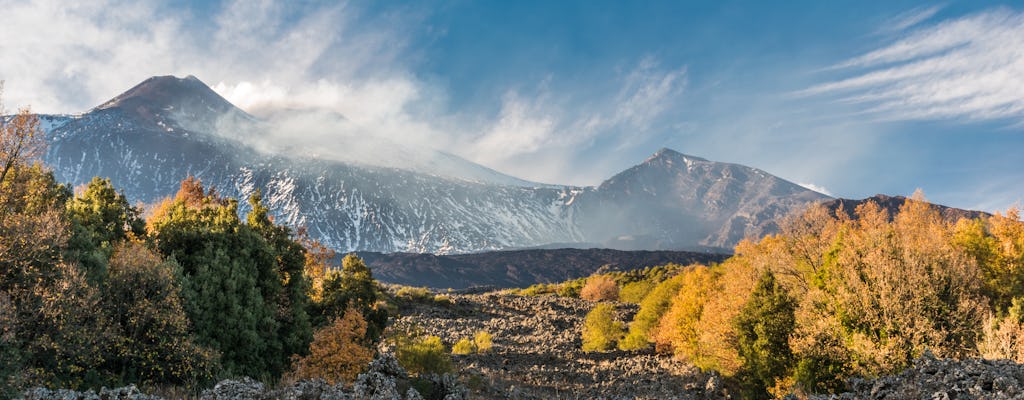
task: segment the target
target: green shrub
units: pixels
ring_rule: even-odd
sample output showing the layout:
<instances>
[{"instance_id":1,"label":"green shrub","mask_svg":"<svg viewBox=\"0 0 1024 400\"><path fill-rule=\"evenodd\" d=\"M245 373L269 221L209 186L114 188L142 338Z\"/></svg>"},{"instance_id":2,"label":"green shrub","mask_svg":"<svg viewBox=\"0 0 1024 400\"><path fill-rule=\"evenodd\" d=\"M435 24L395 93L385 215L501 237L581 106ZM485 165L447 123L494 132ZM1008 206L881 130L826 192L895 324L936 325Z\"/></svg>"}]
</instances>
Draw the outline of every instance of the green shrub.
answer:
<instances>
[{"instance_id":1,"label":"green shrub","mask_svg":"<svg viewBox=\"0 0 1024 400\"><path fill-rule=\"evenodd\" d=\"M476 351L480 353L484 353L489 351L492 347L492 335L485 331L479 331L474 337L474 343L476 347Z\"/></svg>"},{"instance_id":2,"label":"green shrub","mask_svg":"<svg viewBox=\"0 0 1024 400\"><path fill-rule=\"evenodd\" d=\"M683 283L683 275L678 275L657 285L640 303L640 308L629 327L629 332L625 339L619 343L619 348L623 350L636 350L647 348L653 342L650 337L651 331L657 326L659 321L669 308L673 299Z\"/></svg>"},{"instance_id":3,"label":"green shrub","mask_svg":"<svg viewBox=\"0 0 1024 400\"><path fill-rule=\"evenodd\" d=\"M399 362L409 373L418 375L428 373L442 374L453 371L452 360L440 338L436 336L419 336L417 337L402 337L397 340L395 352Z\"/></svg>"},{"instance_id":4,"label":"green shrub","mask_svg":"<svg viewBox=\"0 0 1024 400\"><path fill-rule=\"evenodd\" d=\"M478 331L475 335L473 339L465 338L458 341L452 348L452 354L461 355L465 355L477 353L484 353L490 350L492 346L492 335L485 331Z\"/></svg>"},{"instance_id":5,"label":"green shrub","mask_svg":"<svg viewBox=\"0 0 1024 400\"><path fill-rule=\"evenodd\" d=\"M586 278L581 278L579 279L572 280L563 283L557 287L556 292L559 296L563 297L574 298L579 298L581 291L583 287L586 283Z\"/></svg>"},{"instance_id":6,"label":"green shrub","mask_svg":"<svg viewBox=\"0 0 1024 400\"><path fill-rule=\"evenodd\" d=\"M632 282L624 284L619 294L619 300L623 302L635 304L640 304L643 299L649 294L650 294L655 285L654 283L648 280L639 280L641 281Z\"/></svg>"},{"instance_id":7,"label":"green shrub","mask_svg":"<svg viewBox=\"0 0 1024 400\"><path fill-rule=\"evenodd\" d=\"M599 351L606 351L612 349L615 345L624 335L623 323L614 320L615 309L613 305L608 303L599 303L594 308L586 317L582 334L583 339L582 350L586 352Z\"/></svg>"},{"instance_id":8,"label":"green shrub","mask_svg":"<svg viewBox=\"0 0 1024 400\"><path fill-rule=\"evenodd\" d=\"M467 338L463 338L454 344L452 348L452 354L461 355L467 355L475 353L477 350L476 344L471 340Z\"/></svg>"}]
</instances>

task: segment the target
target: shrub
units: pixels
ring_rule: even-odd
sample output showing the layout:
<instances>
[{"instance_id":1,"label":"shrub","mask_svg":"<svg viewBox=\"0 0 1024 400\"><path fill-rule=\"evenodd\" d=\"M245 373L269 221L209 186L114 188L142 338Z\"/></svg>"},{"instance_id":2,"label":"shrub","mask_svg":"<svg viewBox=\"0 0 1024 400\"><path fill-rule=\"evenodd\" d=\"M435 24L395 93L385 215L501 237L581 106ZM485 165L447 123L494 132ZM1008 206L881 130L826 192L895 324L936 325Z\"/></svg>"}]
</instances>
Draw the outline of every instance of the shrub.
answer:
<instances>
[{"instance_id":1,"label":"shrub","mask_svg":"<svg viewBox=\"0 0 1024 400\"><path fill-rule=\"evenodd\" d=\"M632 282L625 284L620 291L619 296L619 300L627 303L640 304L643 299L651 292L655 285L651 280L641 280L640 281Z\"/></svg>"},{"instance_id":2,"label":"shrub","mask_svg":"<svg viewBox=\"0 0 1024 400\"><path fill-rule=\"evenodd\" d=\"M399 299L411 303L429 303L432 299L434 295L427 287L420 287L402 286L395 292L395 296Z\"/></svg>"},{"instance_id":3,"label":"shrub","mask_svg":"<svg viewBox=\"0 0 1024 400\"><path fill-rule=\"evenodd\" d=\"M484 353L490 350L492 346L492 335L485 331L478 331L475 335L473 339L465 338L461 339L452 347L452 354L465 355L476 353Z\"/></svg>"},{"instance_id":4,"label":"shrub","mask_svg":"<svg viewBox=\"0 0 1024 400\"><path fill-rule=\"evenodd\" d=\"M581 291L587 280L586 278L581 278L579 279L572 280L563 283L556 288L556 292L559 296L563 297L574 298L580 298L581 294Z\"/></svg>"},{"instance_id":5,"label":"shrub","mask_svg":"<svg viewBox=\"0 0 1024 400\"><path fill-rule=\"evenodd\" d=\"M329 384L345 383L352 382L356 377L369 363L373 359L374 351L364 344L367 327L367 323L360 313L354 307L349 307L342 318L337 318L330 324L316 331L307 356L295 359L293 370L285 379L298 380L319 378L325 380Z\"/></svg>"},{"instance_id":6,"label":"shrub","mask_svg":"<svg viewBox=\"0 0 1024 400\"><path fill-rule=\"evenodd\" d=\"M682 285L683 278L680 274L657 285L640 303L640 308L629 326L629 333L619 344L619 348L623 350L638 350L648 347L653 341L649 334L657 326L659 321L668 309L672 300Z\"/></svg>"},{"instance_id":7,"label":"shrub","mask_svg":"<svg viewBox=\"0 0 1024 400\"><path fill-rule=\"evenodd\" d=\"M450 355L439 337L435 336L408 336L403 334L396 337L396 357L403 368L411 373L420 375L428 373L441 374L453 371L453 367Z\"/></svg>"},{"instance_id":8,"label":"shrub","mask_svg":"<svg viewBox=\"0 0 1024 400\"><path fill-rule=\"evenodd\" d=\"M452 354L461 355L467 355L475 353L477 350L476 344L468 338L464 338L455 343L452 348Z\"/></svg>"},{"instance_id":9,"label":"shrub","mask_svg":"<svg viewBox=\"0 0 1024 400\"><path fill-rule=\"evenodd\" d=\"M484 353L489 351L492 347L492 335L485 331L478 331L474 337L474 343L476 347L476 351L480 353Z\"/></svg>"},{"instance_id":10,"label":"shrub","mask_svg":"<svg viewBox=\"0 0 1024 400\"><path fill-rule=\"evenodd\" d=\"M625 334L622 323L614 320L615 309L613 305L608 303L599 303L587 315L585 319L582 335L583 341L582 350L587 352L598 351L606 351L612 349L615 345Z\"/></svg>"},{"instance_id":11,"label":"shrub","mask_svg":"<svg viewBox=\"0 0 1024 400\"><path fill-rule=\"evenodd\" d=\"M614 280L610 276L604 275L594 275L587 279L586 284L580 291L580 297L585 300L593 302L602 301L616 301L619 297L619 289Z\"/></svg>"},{"instance_id":12,"label":"shrub","mask_svg":"<svg viewBox=\"0 0 1024 400\"><path fill-rule=\"evenodd\" d=\"M451 296L444 294L438 294L432 297L433 302L437 305L444 306L449 306L453 304Z\"/></svg>"}]
</instances>

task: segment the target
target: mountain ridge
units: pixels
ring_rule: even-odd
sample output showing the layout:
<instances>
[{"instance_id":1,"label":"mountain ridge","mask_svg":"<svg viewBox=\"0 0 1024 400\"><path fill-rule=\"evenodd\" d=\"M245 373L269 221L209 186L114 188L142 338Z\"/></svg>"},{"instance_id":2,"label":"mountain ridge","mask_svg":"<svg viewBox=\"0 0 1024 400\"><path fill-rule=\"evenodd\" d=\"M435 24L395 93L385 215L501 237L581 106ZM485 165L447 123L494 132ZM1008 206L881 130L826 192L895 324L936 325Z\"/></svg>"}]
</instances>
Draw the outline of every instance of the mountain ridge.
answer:
<instances>
[{"instance_id":1,"label":"mountain ridge","mask_svg":"<svg viewBox=\"0 0 1024 400\"><path fill-rule=\"evenodd\" d=\"M629 250L729 249L740 240L774 232L775 220L808 204L829 198L756 169L736 164L716 162L662 148L642 162L594 186L547 185L440 176L427 171L276 154L261 151L244 137L220 131L224 117L260 128L271 127L230 104L195 77L178 78L153 77L87 113L72 117L48 116L50 147L45 161L53 167L58 179L80 185L95 176L109 177L134 201L153 202L172 193L180 180L191 174L228 196L244 198L259 189L277 219L293 226L304 226L316 238L341 251L464 253L543 246L553 243L596 243L605 247ZM487 168L467 161L446 164L454 168ZM386 149L386 151L411 152L419 149Z\"/></svg>"}]
</instances>

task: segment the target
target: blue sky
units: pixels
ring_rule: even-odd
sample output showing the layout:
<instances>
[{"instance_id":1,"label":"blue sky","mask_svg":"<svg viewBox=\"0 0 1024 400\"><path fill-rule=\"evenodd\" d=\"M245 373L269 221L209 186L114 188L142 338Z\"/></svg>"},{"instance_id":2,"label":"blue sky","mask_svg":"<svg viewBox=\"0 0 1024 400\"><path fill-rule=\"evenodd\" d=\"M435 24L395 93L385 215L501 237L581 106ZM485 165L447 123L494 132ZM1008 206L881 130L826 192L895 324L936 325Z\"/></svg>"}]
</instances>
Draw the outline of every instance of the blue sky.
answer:
<instances>
[{"instance_id":1,"label":"blue sky","mask_svg":"<svg viewBox=\"0 0 1024 400\"><path fill-rule=\"evenodd\" d=\"M0 43L0 78L7 81L5 97L8 106L30 104L40 112L75 112L89 109L151 75L196 75L234 103L255 114L278 107L320 107L341 113L365 134L446 150L512 175L547 183L596 184L664 147L714 160L746 164L841 197L859 198L879 193L907 195L921 187L931 200L948 205L994 211L1021 204L1024 190L1024 5L978 1L944 2L579 1L293 2L257 1L222 2L102 1L70 7L58 1L0 2L7 15L0 36L20 38ZM310 146L339 141L329 131L315 136Z\"/></svg>"}]
</instances>

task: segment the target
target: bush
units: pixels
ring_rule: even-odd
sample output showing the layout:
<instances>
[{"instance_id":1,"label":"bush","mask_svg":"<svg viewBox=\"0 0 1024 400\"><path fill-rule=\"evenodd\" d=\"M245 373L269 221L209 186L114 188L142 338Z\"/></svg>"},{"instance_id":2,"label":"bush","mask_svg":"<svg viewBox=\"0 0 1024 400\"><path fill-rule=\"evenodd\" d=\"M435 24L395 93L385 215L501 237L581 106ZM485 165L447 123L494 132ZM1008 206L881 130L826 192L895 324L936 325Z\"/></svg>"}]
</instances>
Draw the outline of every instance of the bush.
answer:
<instances>
[{"instance_id":1,"label":"bush","mask_svg":"<svg viewBox=\"0 0 1024 400\"><path fill-rule=\"evenodd\" d=\"M649 294L650 294L655 285L652 281L646 280L640 280L642 281L631 282L624 285L620 291L619 296L619 300L623 302L635 304L640 304L643 299Z\"/></svg>"},{"instance_id":2,"label":"bush","mask_svg":"<svg viewBox=\"0 0 1024 400\"><path fill-rule=\"evenodd\" d=\"M452 354L465 355L476 353L484 353L490 350L492 346L492 335L485 331L478 331L472 340L468 338L464 338L460 340L452 347Z\"/></svg>"},{"instance_id":3,"label":"bush","mask_svg":"<svg viewBox=\"0 0 1024 400\"><path fill-rule=\"evenodd\" d=\"M595 275L587 279L586 284L580 292L580 297L585 300L593 302L604 301L616 301L619 297L619 289L612 277L605 275Z\"/></svg>"},{"instance_id":4,"label":"bush","mask_svg":"<svg viewBox=\"0 0 1024 400\"><path fill-rule=\"evenodd\" d=\"M612 349L615 345L625 334L622 323L614 320L615 309L613 305L608 303L600 303L595 306L593 310L587 314L584 324L582 335L583 341L582 350L586 352L599 351L606 351Z\"/></svg>"},{"instance_id":5,"label":"bush","mask_svg":"<svg viewBox=\"0 0 1024 400\"><path fill-rule=\"evenodd\" d=\"M451 372L453 368L451 356L438 336L409 336L402 334L395 338L396 345L395 352L400 365L410 373L420 375L429 373L440 374Z\"/></svg>"},{"instance_id":6,"label":"bush","mask_svg":"<svg viewBox=\"0 0 1024 400\"><path fill-rule=\"evenodd\" d=\"M474 337L474 343L476 347L476 351L480 353L484 353L489 351L492 347L492 335L485 331L478 331Z\"/></svg>"},{"instance_id":7,"label":"bush","mask_svg":"<svg viewBox=\"0 0 1024 400\"><path fill-rule=\"evenodd\" d=\"M290 380L323 379L330 385L352 382L356 377L369 363L373 359L374 351L365 345L365 338L367 327L367 323L360 313L354 307L349 307L342 318L337 318L330 324L316 331L307 356L295 359L293 371L285 378Z\"/></svg>"},{"instance_id":8,"label":"bush","mask_svg":"<svg viewBox=\"0 0 1024 400\"><path fill-rule=\"evenodd\" d=\"M647 348L653 341L649 334L657 326L658 322L669 308L672 300L682 285L683 278L680 274L657 285L640 303L640 308L629 326L629 333L619 344L619 348L623 350L636 350Z\"/></svg>"},{"instance_id":9,"label":"bush","mask_svg":"<svg viewBox=\"0 0 1024 400\"><path fill-rule=\"evenodd\" d=\"M556 292L559 296L563 297L572 298L580 298L582 289L588 279L582 278L579 279L572 280L563 283L556 288Z\"/></svg>"},{"instance_id":10,"label":"bush","mask_svg":"<svg viewBox=\"0 0 1024 400\"><path fill-rule=\"evenodd\" d=\"M458 341L452 348L452 353L458 355L467 355L475 353L477 350L476 346L474 342L468 338L463 338Z\"/></svg>"}]
</instances>

